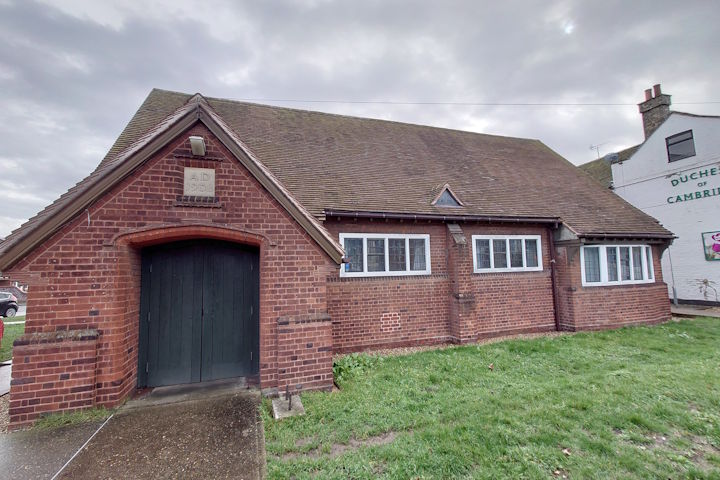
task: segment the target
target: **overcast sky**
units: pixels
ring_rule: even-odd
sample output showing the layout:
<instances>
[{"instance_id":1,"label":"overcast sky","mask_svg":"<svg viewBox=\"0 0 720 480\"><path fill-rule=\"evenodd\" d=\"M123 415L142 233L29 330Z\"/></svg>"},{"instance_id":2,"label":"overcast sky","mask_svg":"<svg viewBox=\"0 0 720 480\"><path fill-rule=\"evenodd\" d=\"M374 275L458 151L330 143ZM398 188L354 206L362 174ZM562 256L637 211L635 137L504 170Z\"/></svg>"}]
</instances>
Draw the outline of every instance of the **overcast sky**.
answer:
<instances>
[{"instance_id":1,"label":"overcast sky","mask_svg":"<svg viewBox=\"0 0 720 480\"><path fill-rule=\"evenodd\" d=\"M248 99L306 109L381 118L497 134L540 139L576 165L597 157L589 147L600 144L601 155L642 141L641 121L635 104L643 99L643 90L658 82L672 96L675 110L720 115L720 103L690 104L696 102L720 102L719 82L720 8L715 1L477 1L266 1L206 0L200 1L0 0L0 237L6 235L92 171L153 87L234 99ZM627 106L393 105L386 102L430 103L623 103ZM308 103L288 100L376 101L385 103Z\"/></svg>"}]
</instances>

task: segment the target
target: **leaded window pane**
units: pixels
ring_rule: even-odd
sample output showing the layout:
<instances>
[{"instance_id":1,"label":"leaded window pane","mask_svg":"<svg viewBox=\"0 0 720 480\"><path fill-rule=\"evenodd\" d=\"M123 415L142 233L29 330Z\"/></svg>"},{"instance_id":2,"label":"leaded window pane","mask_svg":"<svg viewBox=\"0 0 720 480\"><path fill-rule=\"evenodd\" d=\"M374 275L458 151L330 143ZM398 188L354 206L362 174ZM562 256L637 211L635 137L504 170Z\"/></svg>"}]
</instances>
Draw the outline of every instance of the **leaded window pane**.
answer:
<instances>
[{"instance_id":1,"label":"leaded window pane","mask_svg":"<svg viewBox=\"0 0 720 480\"><path fill-rule=\"evenodd\" d=\"M617 247L606 247L607 261L607 266L608 280L613 282L618 281L618 270Z\"/></svg>"},{"instance_id":2,"label":"leaded window pane","mask_svg":"<svg viewBox=\"0 0 720 480\"><path fill-rule=\"evenodd\" d=\"M526 267L538 267L538 243L536 239L525 239L526 257Z\"/></svg>"},{"instance_id":3,"label":"leaded window pane","mask_svg":"<svg viewBox=\"0 0 720 480\"><path fill-rule=\"evenodd\" d=\"M627 280L631 280L630 259L630 247L619 247L619 251L621 270L621 280L625 281Z\"/></svg>"},{"instance_id":4,"label":"leaded window pane","mask_svg":"<svg viewBox=\"0 0 720 480\"><path fill-rule=\"evenodd\" d=\"M641 280L645 277L643 275L642 258L643 256L642 251L642 247L632 247L633 271L633 280Z\"/></svg>"},{"instance_id":5,"label":"leaded window pane","mask_svg":"<svg viewBox=\"0 0 720 480\"><path fill-rule=\"evenodd\" d=\"M375 239L367 238L367 252L368 272L381 272L385 271L385 239Z\"/></svg>"},{"instance_id":6,"label":"leaded window pane","mask_svg":"<svg viewBox=\"0 0 720 480\"><path fill-rule=\"evenodd\" d=\"M345 272L363 272L363 242L362 238L344 238L344 246L346 255L347 263L345 263Z\"/></svg>"},{"instance_id":7,"label":"leaded window pane","mask_svg":"<svg viewBox=\"0 0 720 480\"><path fill-rule=\"evenodd\" d=\"M507 244L505 239L493 239L493 263L494 268L507 268Z\"/></svg>"},{"instance_id":8,"label":"leaded window pane","mask_svg":"<svg viewBox=\"0 0 720 480\"><path fill-rule=\"evenodd\" d=\"M521 239L509 239L510 255L510 267L523 268L522 240Z\"/></svg>"},{"instance_id":9,"label":"leaded window pane","mask_svg":"<svg viewBox=\"0 0 720 480\"><path fill-rule=\"evenodd\" d=\"M406 271L406 241L403 237L402 239L388 239L389 257L389 267L390 271Z\"/></svg>"},{"instance_id":10,"label":"leaded window pane","mask_svg":"<svg viewBox=\"0 0 720 480\"><path fill-rule=\"evenodd\" d=\"M426 252L425 239L409 239L410 259L410 269L413 271L424 271L427 269L426 262L426 258L425 254Z\"/></svg>"},{"instance_id":11,"label":"leaded window pane","mask_svg":"<svg viewBox=\"0 0 720 480\"><path fill-rule=\"evenodd\" d=\"M478 269L487 269L491 267L490 252L490 241L487 239L476 239L476 254L477 258L476 261Z\"/></svg>"},{"instance_id":12,"label":"leaded window pane","mask_svg":"<svg viewBox=\"0 0 720 480\"><path fill-rule=\"evenodd\" d=\"M587 283L599 282L601 281L600 266L599 247L585 247L584 252L584 257L585 279Z\"/></svg>"}]
</instances>

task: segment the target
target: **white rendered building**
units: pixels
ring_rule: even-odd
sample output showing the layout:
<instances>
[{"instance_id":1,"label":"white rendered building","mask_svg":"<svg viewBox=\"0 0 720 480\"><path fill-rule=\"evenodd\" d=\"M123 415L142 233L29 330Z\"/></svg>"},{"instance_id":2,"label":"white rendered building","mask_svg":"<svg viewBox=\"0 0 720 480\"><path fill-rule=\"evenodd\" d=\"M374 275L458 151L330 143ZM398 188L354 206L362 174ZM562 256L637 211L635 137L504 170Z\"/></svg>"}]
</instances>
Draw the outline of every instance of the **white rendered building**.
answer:
<instances>
[{"instance_id":1,"label":"white rendered building","mask_svg":"<svg viewBox=\"0 0 720 480\"><path fill-rule=\"evenodd\" d=\"M662 259L663 277L669 288L669 297L683 303L720 304L720 117L688 114L670 110L670 96L662 93L658 84L653 91L645 90L646 100L639 105L646 137L628 159L616 154L605 157L612 171L612 187L619 196L646 213L654 217L666 228L678 237L664 253Z\"/></svg>"}]
</instances>

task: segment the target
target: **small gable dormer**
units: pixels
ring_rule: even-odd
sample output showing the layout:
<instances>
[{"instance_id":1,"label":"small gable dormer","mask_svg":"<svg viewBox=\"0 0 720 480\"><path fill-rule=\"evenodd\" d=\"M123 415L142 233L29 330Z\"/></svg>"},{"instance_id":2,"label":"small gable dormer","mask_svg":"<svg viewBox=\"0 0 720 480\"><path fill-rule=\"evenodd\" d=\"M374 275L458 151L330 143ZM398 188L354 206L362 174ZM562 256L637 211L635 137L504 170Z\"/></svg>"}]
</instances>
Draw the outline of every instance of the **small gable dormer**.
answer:
<instances>
[{"instance_id":1,"label":"small gable dormer","mask_svg":"<svg viewBox=\"0 0 720 480\"><path fill-rule=\"evenodd\" d=\"M439 207L460 207L465 206L458 198L450 188L449 184L446 183L440 190L440 192L431 203L431 205Z\"/></svg>"}]
</instances>

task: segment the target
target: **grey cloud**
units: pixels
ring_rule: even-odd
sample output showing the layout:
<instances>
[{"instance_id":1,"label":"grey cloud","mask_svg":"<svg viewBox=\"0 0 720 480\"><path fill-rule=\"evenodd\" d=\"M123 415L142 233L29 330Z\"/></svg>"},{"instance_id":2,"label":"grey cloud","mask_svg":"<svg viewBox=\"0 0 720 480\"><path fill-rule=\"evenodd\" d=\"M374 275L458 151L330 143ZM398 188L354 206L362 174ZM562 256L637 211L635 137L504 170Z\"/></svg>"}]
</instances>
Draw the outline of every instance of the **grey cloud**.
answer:
<instances>
[{"instance_id":1,"label":"grey cloud","mask_svg":"<svg viewBox=\"0 0 720 480\"><path fill-rule=\"evenodd\" d=\"M6 108L0 114L0 167L10 159L24 167L7 171L0 189L9 193L3 203L10 215L0 221L0 236L6 235L16 222L31 216L94 168L152 87L157 87L237 99L250 98L490 102L638 102L643 90L659 80L676 101L720 100L714 93L720 68L714 60L720 14L713 2L642 1L638 2L604 1L441 2L381 1L355 2L307 1L237 2L220 0L192 5L177 1L165 12L154 3L123 4L120 28L106 26L108 17L94 19L91 11L76 10L72 16L53 6L31 2L0 3L0 100ZM602 143L602 154L640 142L642 134L636 107L539 107L291 103L287 106L525 137L538 138L576 164L595 157L588 145ZM680 110L717 114L720 106L675 106ZM569 36L563 29L570 22L576 27ZM202 15L187 15L196 8ZM206 14L214 9L220 16Z\"/></svg>"}]
</instances>

